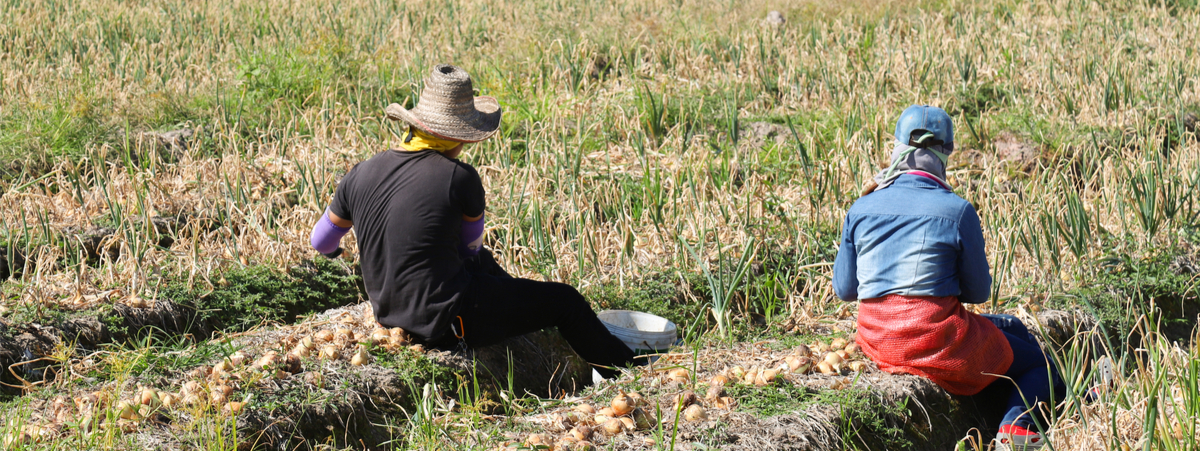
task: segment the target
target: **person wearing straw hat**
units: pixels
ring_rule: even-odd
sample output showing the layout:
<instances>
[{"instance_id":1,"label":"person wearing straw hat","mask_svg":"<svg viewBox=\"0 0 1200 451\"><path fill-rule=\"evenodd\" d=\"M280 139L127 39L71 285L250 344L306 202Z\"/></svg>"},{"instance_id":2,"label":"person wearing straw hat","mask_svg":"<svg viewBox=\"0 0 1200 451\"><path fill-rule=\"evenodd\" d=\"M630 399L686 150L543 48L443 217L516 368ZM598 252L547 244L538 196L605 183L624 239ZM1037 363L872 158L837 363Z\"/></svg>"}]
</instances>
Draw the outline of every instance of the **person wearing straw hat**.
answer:
<instances>
[{"instance_id":1,"label":"person wearing straw hat","mask_svg":"<svg viewBox=\"0 0 1200 451\"><path fill-rule=\"evenodd\" d=\"M576 352L607 378L617 374L615 368L630 365L635 353L606 329L583 296L571 285L514 278L505 273L482 246L485 218L485 194L481 179L473 166L457 159L465 145L486 140L498 131L503 110L494 97L475 97L471 80L465 70L452 65L437 65L427 79L418 104L411 111L393 103L384 110L388 118L407 124L399 149L385 151L355 166L338 184L332 202L312 230L311 245L327 256L339 252L339 241L352 227L356 234L365 285L377 322L386 327L401 327L418 341L434 347L449 348L457 345L479 347L555 325Z\"/></svg>"},{"instance_id":2,"label":"person wearing straw hat","mask_svg":"<svg viewBox=\"0 0 1200 451\"><path fill-rule=\"evenodd\" d=\"M883 371L924 376L956 395L975 395L987 389L1008 391L1006 412L995 436L1001 449L1037 449L1044 445L1034 413L1039 402L1053 403L1066 392L1053 364L1021 321L1010 315L979 315L965 309L962 303L983 303L990 297L991 281L980 220L973 205L953 193L946 177L947 161L954 148L952 120L943 109L915 104L904 111L897 122L891 164L876 175L865 192L846 213L841 244L835 261L833 286L837 297L847 301L859 300L857 344Z\"/></svg>"}]
</instances>

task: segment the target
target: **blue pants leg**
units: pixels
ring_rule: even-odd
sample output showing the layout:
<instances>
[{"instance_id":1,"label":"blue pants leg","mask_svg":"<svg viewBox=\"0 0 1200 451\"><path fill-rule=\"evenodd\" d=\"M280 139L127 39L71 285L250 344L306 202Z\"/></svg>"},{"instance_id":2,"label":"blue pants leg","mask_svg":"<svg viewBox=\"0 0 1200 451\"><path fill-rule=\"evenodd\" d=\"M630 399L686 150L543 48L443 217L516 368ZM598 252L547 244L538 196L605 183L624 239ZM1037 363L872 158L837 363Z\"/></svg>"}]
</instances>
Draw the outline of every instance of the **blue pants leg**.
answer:
<instances>
[{"instance_id":1,"label":"blue pants leg","mask_svg":"<svg viewBox=\"0 0 1200 451\"><path fill-rule=\"evenodd\" d=\"M1001 424L1016 424L1031 430L1034 426L1033 416L1023 413L1039 402L1053 403L1062 399L1065 394L1065 387L1055 365L1041 349L1036 339L1022 322L1014 316L985 314L1005 335L1013 352L1013 362L1005 373L1012 381L1001 379L993 384L1017 384L1011 391L1007 403L1008 408Z\"/></svg>"}]
</instances>

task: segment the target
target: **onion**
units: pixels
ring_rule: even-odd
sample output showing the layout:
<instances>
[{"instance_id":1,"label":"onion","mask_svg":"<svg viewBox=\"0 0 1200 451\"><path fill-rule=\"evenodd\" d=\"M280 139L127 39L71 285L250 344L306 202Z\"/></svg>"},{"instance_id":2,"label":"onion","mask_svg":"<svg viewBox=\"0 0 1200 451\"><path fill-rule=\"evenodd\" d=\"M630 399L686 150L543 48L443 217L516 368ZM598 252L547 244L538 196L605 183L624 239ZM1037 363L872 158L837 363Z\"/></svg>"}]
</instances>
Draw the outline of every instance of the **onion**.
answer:
<instances>
[{"instance_id":1,"label":"onion","mask_svg":"<svg viewBox=\"0 0 1200 451\"><path fill-rule=\"evenodd\" d=\"M672 382L682 383L686 383L690 381L690 376L688 370L681 368L677 368L672 370L668 373L668 380Z\"/></svg>"},{"instance_id":2,"label":"onion","mask_svg":"<svg viewBox=\"0 0 1200 451\"><path fill-rule=\"evenodd\" d=\"M684 418L688 421L702 421L707 419L707 415L703 407L697 404L690 406L684 411Z\"/></svg>"},{"instance_id":3,"label":"onion","mask_svg":"<svg viewBox=\"0 0 1200 451\"><path fill-rule=\"evenodd\" d=\"M845 348L845 351L850 354L856 354L860 352L860 346L856 343L850 343L852 344L848 344Z\"/></svg>"},{"instance_id":4,"label":"onion","mask_svg":"<svg viewBox=\"0 0 1200 451\"><path fill-rule=\"evenodd\" d=\"M161 393L160 398L162 405L166 408L172 408L179 403L180 400L178 396L170 393Z\"/></svg>"},{"instance_id":5,"label":"onion","mask_svg":"<svg viewBox=\"0 0 1200 451\"><path fill-rule=\"evenodd\" d=\"M596 412L596 408L589 404L584 403L582 404L578 404L572 409L577 412L586 413L584 414L594 415Z\"/></svg>"},{"instance_id":6,"label":"onion","mask_svg":"<svg viewBox=\"0 0 1200 451\"><path fill-rule=\"evenodd\" d=\"M717 385L710 385L705 396L705 400L711 401L725 395L725 390L723 386Z\"/></svg>"},{"instance_id":7,"label":"onion","mask_svg":"<svg viewBox=\"0 0 1200 451\"><path fill-rule=\"evenodd\" d=\"M623 416L631 412L636 406L636 401L628 395L622 390L618 390L619 392L618 396L614 397L610 404L612 408L613 412L616 416Z\"/></svg>"},{"instance_id":8,"label":"onion","mask_svg":"<svg viewBox=\"0 0 1200 451\"><path fill-rule=\"evenodd\" d=\"M271 351L265 354L257 360L256 360L252 366L256 368L265 370L275 366L279 359L277 352Z\"/></svg>"},{"instance_id":9,"label":"onion","mask_svg":"<svg viewBox=\"0 0 1200 451\"><path fill-rule=\"evenodd\" d=\"M184 405L191 406L196 406L202 404L205 400L198 394L187 394L189 395L184 395L181 401Z\"/></svg>"},{"instance_id":10,"label":"onion","mask_svg":"<svg viewBox=\"0 0 1200 451\"><path fill-rule=\"evenodd\" d=\"M592 428L585 426L577 426L573 428L572 427L570 432L571 436L580 441L587 440L592 438Z\"/></svg>"},{"instance_id":11,"label":"onion","mask_svg":"<svg viewBox=\"0 0 1200 451\"><path fill-rule=\"evenodd\" d=\"M321 350L319 356L320 358L330 360L336 360L340 358L340 353L336 345L325 345Z\"/></svg>"},{"instance_id":12,"label":"onion","mask_svg":"<svg viewBox=\"0 0 1200 451\"><path fill-rule=\"evenodd\" d=\"M606 435L613 436L617 435L621 433L624 427L623 423L616 419L610 419L601 424L601 428Z\"/></svg>"},{"instance_id":13,"label":"onion","mask_svg":"<svg viewBox=\"0 0 1200 451\"><path fill-rule=\"evenodd\" d=\"M183 384L181 391L182 395L195 394L200 391L201 387L199 383L195 381L188 381Z\"/></svg>"},{"instance_id":14,"label":"onion","mask_svg":"<svg viewBox=\"0 0 1200 451\"><path fill-rule=\"evenodd\" d=\"M301 345L297 345L291 352L290 354L302 358L308 357L311 353L312 348Z\"/></svg>"},{"instance_id":15,"label":"onion","mask_svg":"<svg viewBox=\"0 0 1200 451\"><path fill-rule=\"evenodd\" d=\"M313 335L314 342L319 343L323 343L331 341L333 337L333 332L326 330L321 330Z\"/></svg>"},{"instance_id":16,"label":"onion","mask_svg":"<svg viewBox=\"0 0 1200 451\"><path fill-rule=\"evenodd\" d=\"M836 366L840 365L841 363L845 361L844 357L839 354L835 352L827 353L823 360L831 365Z\"/></svg>"},{"instance_id":17,"label":"onion","mask_svg":"<svg viewBox=\"0 0 1200 451\"><path fill-rule=\"evenodd\" d=\"M731 409L734 405L734 401L732 397L726 396L722 396L717 399L712 403L713 407L720 409L726 410Z\"/></svg>"},{"instance_id":18,"label":"onion","mask_svg":"<svg viewBox=\"0 0 1200 451\"><path fill-rule=\"evenodd\" d=\"M213 366L212 373L227 373L233 371L233 366L231 362L226 359Z\"/></svg>"},{"instance_id":19,"label":"onion","mask_svg":"<svg viewBox=\"0 0 1200 451\"><path fill-rule=\"evenodd\" d=\"M773 369L769 369L763 371L757 375L754 381L755 385L764 386L772 384L776 381L778 376L779 370Z\"/></svg>"},{"instance_id":20,"label":"onion","mask_svg":"<svg viewBox=\"0 0 1200 451\"><path fill-rule=\"evenodd\" d=\"M289 355L285 357L283 369L290 373L294 374L302 372L302 363L300 357L295 355Z\"/></svg>"},{"instance_id":21,"label":"onion","mask_svg":"<svg viewBox=\"0 0 1200 451\"><path fill-rule=\"evenodd\" d=\"M416 344L411 346L407 349L416 353L422 354L426 351L425 350L424 346L420 344Z\"/></svg>"},{"instance_id":22,"label":"onion","mask_svg":"<svg viewBox=\"0 0 1200 451\"><path fill-rule=\"evenodd\" d=\"M604 407L597 412L598 415L603 415L607 416L612 417L618 416L615 412L613 408L609 407Z\"/></svg>"},{"instance_id":23,"label":"onion","mask_svg":"<svg viewBox=\"0 0 1200 451\"><path fill-rule=\"evenodd\" d=\"M621 422L621 423L625 431L633 431L637 429L636 422L632 418L628 417L621 417L617 419Z\"/></svg>"},{"instance_id":24,"label":"onion","mask_svg":"<svg viewBox=\"0 0 1200 451\"><path fill-rule=\"evenodd\" d=\"M857 360L849 363L849 367L852 371L857 372L861 372L867 369L868 366L866 362Z\"/></svg>"},{"instance_id":25,"label":"onion","mask_svg":"<svg viewBox=\"0 0 1200 451\"><path fill-rule=\"evenodd\" d=\"M793 353L796 357L811 357L812 353L810 349L806 346L798 346Z\"/></svg>"},{"instance_id":26,"label":"onion","mask_svg":"<svg viewBox=\"0 0 1200 451\"><path fill-rule=\"evenodd\" d=\"M140 393L139 400L140 404L147 405L153 405L158 403L159 397L157 393L154 389L148 388L143 388Z\"/></svg>"},{"instance_id":27,"label":"onion","mask_svg":"<svg viewBox=\"0 0 1200 451\"><path fill-rule=\"evenodd\" d=\"M121 401L116 405L115 409L119 418L126 420L133 420L138 418L138 414L134 405L134 404L127 401Z\"/></svg>"},{"instance_id":28,"label":"onion","mask_svg":"<svg viewBox=\"0 0 1200 451\"><path fill-rule=\"evenodd\" d=\"M240 412L244 408L246 403L242 402L229 402L224 406L224 410L231 414L236 414Z\"/></svg>"},{"instance_id":29,"label":"onion","mask_svg":"<svg viewBox=\"0 0 1200 451\"><path fill-rule=\"evenodd\" d=\"M843 349L848 344L846 340L842 338L836 338L831 342L830 347L832 349Z\"/></svg>"},{"instance_id":30,"label":"onion","mask_svg":"<svg viewBox=\"0 0 1200 451\"><path fill-rule=\"evenodd\" d=\"M370 362L370 355L367 351L366 348L360 347L351 359L350 364L354 366L361 366L366 364Z\"/></svg>"},{"instance_id":31,"label":"onion","mask_svg":"<svg viewBox=\"0 0 1200 451\"><path fill-rule=\"evenodd\" d=\"M729 373L732 378L736 380L740 380L744 377L745 371L744 367L738 366L734 366L730 368Z\"/></svg>"},{"instance_id":32,"label":"onion","mask_svg":"<svg viewBox=\"0 0 1200 451\"><path fill-rule=\"evenodd\" d=\"M370 337L370 341L376 344L381 344L386 343L389 338L390 338L390 334L384 329L377 329L371 333Z\"/></svg>"},{"instance_id":33,"label":"onion","mask_svg":"<svg viewBox=\"0 0 1200 451\"><path fill-rule=\"evenodd\" d=\"M742 382L747 385L753 384L761 370L757 368L752 368L751 370L746 372Z\"/></svg>"},{"instance_id":34,"label":"onion","mask_svg":"<svg viewBox=\"0 0 1200 451\"><path fill-rule=\"evenodd\" d=\"M724 386L729 382L729 378L723 375L716 375L710 380L710 384L714 386Z\"/></svg>"},{"instance_id":35,"label":"onion","mask_svg":"<svg viewBox=\"0 0 1200 451\"><path fill-rule=\"evenodd\" d=\"M675 410L679 410L687 407L697 402L697 398L694 392L689 390L681 393L676 397Z\"/></svg>"},{"instance_id":36,"label":"onion","mask_svg":"<svg viewBox=\"0 0 1200 451\"><path fill-rule=\"evenodd\" d=\"M849 354L844 350L839 350L835 352L837 354L843 358L844 360L849 358Z\"/></svg>"},{"instance_id":37,"label":"onion","mask_svg":"<svg viewBox=\"0 0 1200 451\"><path fill-rule=\"evenodd\" d=\"M601 426L605 423L614 418L610 417L612 416L602 414L598 414L593 416L592 421L593 423Z\"/></svg>"},{"instance_id":38,"label":"onion","mask_svg":"<svg viewBox=\"0 0 1200 451\"><path fill-rule=\"evenodd\" d=\"M830 375L835 373L833 366L826 362L827 361L823 361L817 364L817 368L821 373L826 375Z\"/></svg>"},{"instance_id":39,"label":"onion","mask_svg":"<svg viewBox=\"0 0 1200 451\"><path fill-rule=\"evenodd\" d=\"M240 351L237 351L229 356L228 361L234 366L239 366L245 362L248 358L246 354Z\"/></svg>"},{"instance_id":40,"label":"onion","mask_svg":"<svg viewBox=\"0 0 1200 451\"><path fill-rule=\"evenodd\" d=\"M389 330L389 334L394 337L398 337L403 338L405 334L405 331L401 328L397 327Z\"/></svg>"},{"instance_id":41,"label":"onion","mask_svg":"<svg viewBox=\"0 0 1200 451\"><path fill-rule=\"evenodd\" d=\"M541 434L534 434L530 434L526 440L526 444L534 446L546 444L550 440Z\"/></svg>"},{"instance_id":42,"label":"onion","mask_svg":"<svg viewBox=\"0 0 1200 451\"><path fill-rule=\"evenodd\" d=\"M631 392L627 394L633 401L635 408L644 405L645 401L640 393L636 392Z\"/></svg>"},{"instance_id":43,"label":"onion","mask_svg":"<svg viewBox=\"0 0 1200 451\"><path fill-rule=\"evenodd\" d=\"M829 344L822 343L818 343L816 346L818 355L819 354L823 354L827 353L830 349L831 348L827 345Z\"/></svg>"}]
</instances>

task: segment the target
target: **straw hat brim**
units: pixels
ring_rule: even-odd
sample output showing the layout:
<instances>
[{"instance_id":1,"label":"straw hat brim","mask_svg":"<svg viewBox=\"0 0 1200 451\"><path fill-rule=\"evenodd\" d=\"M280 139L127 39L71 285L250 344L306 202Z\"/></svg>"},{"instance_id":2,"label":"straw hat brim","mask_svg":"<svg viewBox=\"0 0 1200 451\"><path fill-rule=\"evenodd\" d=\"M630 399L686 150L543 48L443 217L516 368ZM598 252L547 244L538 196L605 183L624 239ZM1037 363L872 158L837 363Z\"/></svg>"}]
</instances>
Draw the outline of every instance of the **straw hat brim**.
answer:
<instances>
[{"instance_id":1,"label":"straw hat brim","mask_svg":"<svg viewBox=\"0 0 1200 451\"><path fill-rule=\"evenodd\" d=\"M501 121L502 109L495 98L488 96L474 97L474 107L478 113L474 118L467 120L459 118L453 124L435 117L428 118L424 117L416 111L407 109L396 103L388 105L385 109L386 116L390 119L405 122L439 138L468 143L472 143L482 141L492 136L498 129Z\"/></svg>"}]
</instances>

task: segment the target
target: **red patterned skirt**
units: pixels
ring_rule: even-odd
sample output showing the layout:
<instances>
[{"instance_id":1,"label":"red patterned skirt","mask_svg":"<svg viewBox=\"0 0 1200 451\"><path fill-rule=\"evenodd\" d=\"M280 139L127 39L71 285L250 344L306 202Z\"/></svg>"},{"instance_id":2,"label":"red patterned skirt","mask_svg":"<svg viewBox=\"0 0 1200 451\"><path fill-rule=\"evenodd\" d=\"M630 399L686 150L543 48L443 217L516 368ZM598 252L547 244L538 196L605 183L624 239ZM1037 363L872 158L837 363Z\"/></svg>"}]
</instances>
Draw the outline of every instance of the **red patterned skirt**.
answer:
<instances>
[{"instance_id":1,"label":"red patterned skirt","mask_svg":"<svg viewBox=\"0 0 1200 451\"><path fill-rule=\"evenodd\" d=\"M1012 351L1004 334L989 320L966 310L956 297L933 297L889 295L885 297L861 300L857 320L858 326L857 341L864 353L873 359L882 370L891 373L904 373L922 376L930 379L949 392L958 395L974 395L996 379L1008 369L1013 359Z\"/></svg>"}]
</instances>

